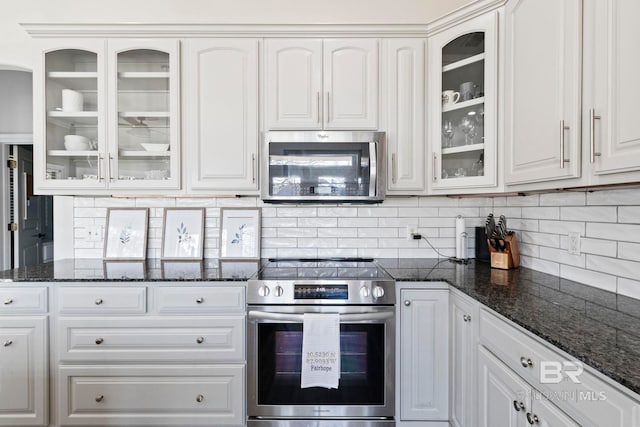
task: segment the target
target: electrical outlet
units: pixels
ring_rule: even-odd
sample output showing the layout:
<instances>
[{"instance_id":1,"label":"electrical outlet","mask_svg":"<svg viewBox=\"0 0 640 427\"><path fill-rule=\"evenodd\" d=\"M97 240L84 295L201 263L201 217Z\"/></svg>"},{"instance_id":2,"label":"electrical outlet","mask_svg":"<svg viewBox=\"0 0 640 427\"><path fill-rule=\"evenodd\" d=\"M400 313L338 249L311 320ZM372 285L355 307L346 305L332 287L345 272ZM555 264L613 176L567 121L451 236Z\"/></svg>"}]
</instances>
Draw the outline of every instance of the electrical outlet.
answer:
<instances>
[{"instance_id":1,"label":"electrical outlet","mask_svg":"<svg viewBox=\"0 0 640 427\"><path fill-rule=\"evenodd\" d=\"M568 253L571 254L576 255L580 255L581 249L580 233L576 232L569 232L568 235Z\"/></svg>"},{"instance_id":2,"label":"electrical outlet","mask_svg":"<svg viewBox=\"0 0 640 427\"><path fill-rule=\"evenodd\" d=\"M413 239L412 235L416 233L417 233L417 226L408 225L407 227L406 225L406 238L407 240L411 240Z\"/></svg>"},{"instance_id":3,"label":"electrical outlet","mask_svg":"<svg viewBox=\"0 0 640 427\"><path fill-rule=\"evenodd\" d=\"M88 226L87 228L87 232L88 240L91 241L101 241L103 238L102 234L103 228L102 226L98 225L94 225L92 226Z\"/></svg>"}]
</instances>

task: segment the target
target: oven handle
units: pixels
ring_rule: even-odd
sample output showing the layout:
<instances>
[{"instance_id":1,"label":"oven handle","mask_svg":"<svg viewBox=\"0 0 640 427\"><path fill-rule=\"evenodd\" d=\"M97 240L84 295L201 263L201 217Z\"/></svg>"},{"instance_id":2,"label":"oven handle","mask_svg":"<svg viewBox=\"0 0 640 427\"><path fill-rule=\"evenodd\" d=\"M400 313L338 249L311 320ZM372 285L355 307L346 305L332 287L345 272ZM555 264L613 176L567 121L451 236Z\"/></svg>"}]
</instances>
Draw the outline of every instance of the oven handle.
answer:
<instances>
[{"instance_id":1,"label":"oven handle","mask_svg":"<svg viewBox=\"0 0 640 427\"><path fill-rule=\"evenodd\" d=\"M267 320L287 321L302 322L305 315L301 314L279 313L275 312L253 311L248 311L248 317L252 319ZM394 312L390 311L385 311L383 312L349 314L340 314L340 322L346 322L380 320L392 318L394 316Z\"/></svg>"}]
</instances>

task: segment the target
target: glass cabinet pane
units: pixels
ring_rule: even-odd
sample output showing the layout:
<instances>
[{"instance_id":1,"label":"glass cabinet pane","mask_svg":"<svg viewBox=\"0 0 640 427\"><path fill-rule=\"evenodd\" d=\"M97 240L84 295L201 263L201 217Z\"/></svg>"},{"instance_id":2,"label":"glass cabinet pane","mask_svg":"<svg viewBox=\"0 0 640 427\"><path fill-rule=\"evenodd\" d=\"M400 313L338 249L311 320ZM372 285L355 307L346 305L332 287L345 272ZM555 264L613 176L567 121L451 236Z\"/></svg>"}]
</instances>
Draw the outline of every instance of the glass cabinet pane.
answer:
<instances>
[{"instance_id":1,"label":"glass cabinet pane","mask_svg":"<svg viewBox=\"0 0 640 427\"><path fill-rule=\"evenodd\" d=\"M92 180L97 183L99 173L98 134L98 90L97 53L74 49L64 49L48 52L45 57L45 85L46 125L45 139L46 155L46 180Z\"/></svg>"},{"instance_id":2,"label":"glass cabinet pane","mask_svg":"<svg viewBox=\"0 0 640 427\"><path fill-rule=\"evenodd\" d=\"M169 53L146 49L137 49L120 52L117 56L117 101L118 124L117 146L118 152L117 175L112 178L119 180L166 180L171 178L170 153L170 59Z\"/></svg>"},{"instance_id":3,"label":"glass cabinet pane","mask_svg":"<svg viewBox=\"0 0 640 427\"><path fill-rule=\"evenodd\" d=\"M442 165L441 172L443 180L456 178L484 176L484 159L485 145L484 130L485 100L484 96L485 84L485 32L474 32L458 37L442 48L442 130L441 141Z\"/></svg>"}]
</instances>

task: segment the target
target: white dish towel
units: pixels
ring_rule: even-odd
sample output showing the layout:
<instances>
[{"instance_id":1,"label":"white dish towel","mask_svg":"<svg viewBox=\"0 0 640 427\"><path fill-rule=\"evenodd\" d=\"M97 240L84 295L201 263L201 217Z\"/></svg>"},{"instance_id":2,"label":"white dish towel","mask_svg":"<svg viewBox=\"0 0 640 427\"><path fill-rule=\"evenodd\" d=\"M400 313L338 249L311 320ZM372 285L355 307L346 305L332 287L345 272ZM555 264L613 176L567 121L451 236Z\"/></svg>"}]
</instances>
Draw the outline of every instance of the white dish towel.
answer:
<instances>
[{"instance_id":1,"label":"white dish towel","mask_svg":"<svg viewBox=\"0 0 640 427\"><path fill-rule=\"evenodd\" d=\"M301 388L320 387L337 390L340 377L340 315L336 313L304 313L303 320L302 365L301 374Z\"/></svg>"}]
</instances>

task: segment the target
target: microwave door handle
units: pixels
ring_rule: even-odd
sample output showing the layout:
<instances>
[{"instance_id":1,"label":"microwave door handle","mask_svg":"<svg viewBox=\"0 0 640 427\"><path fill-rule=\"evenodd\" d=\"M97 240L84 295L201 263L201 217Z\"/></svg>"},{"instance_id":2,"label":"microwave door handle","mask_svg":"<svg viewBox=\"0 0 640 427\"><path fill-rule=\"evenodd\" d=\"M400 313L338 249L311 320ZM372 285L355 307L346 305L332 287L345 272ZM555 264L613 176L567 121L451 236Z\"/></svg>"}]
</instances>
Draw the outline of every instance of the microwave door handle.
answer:
<instances>
[{"instance_id":1,"label":"microwave door handle","mask_svg":"<svg viewBox=\"0 0 640 427\"><path fill-rule=\"evenodd\" d=\"M376 187L377 179L377 144L374 142L370 142L369 145L370 170L369 195L377 195Z\"/></svg>"},{"instance_id":2,"label":"microwave door handle","mask_svg":"<svg viewBox=\"0 0 640 427\"><path fill-rule=\"evenodd\" d=\"M252 310L248 312L249 319L282 321L303 322L304 314L298 314L271 312L256 311ZM394 315L394 311L385 311L383 312L362 313L348 314L340 314L340 323L348 322L382 320L393 318Z\"/></svg>"}]
</instances>

